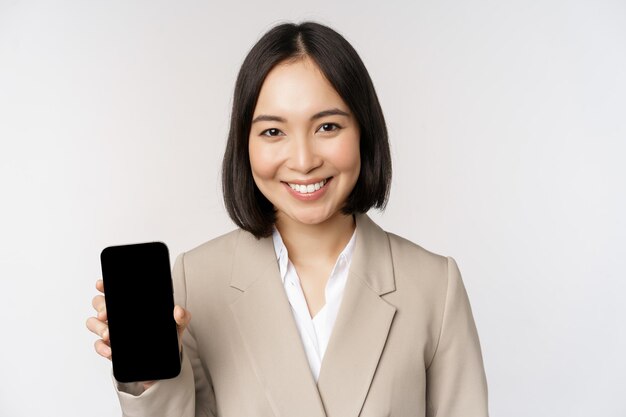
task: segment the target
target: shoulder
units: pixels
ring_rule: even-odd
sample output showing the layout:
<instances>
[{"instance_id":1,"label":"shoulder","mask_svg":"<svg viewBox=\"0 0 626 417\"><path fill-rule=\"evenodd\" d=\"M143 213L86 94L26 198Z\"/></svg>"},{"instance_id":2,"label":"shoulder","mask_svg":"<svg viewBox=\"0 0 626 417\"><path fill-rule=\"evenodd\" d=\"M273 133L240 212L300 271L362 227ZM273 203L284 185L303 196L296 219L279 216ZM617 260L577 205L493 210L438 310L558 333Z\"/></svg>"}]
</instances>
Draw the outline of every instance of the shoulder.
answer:
<instances>
[{"instance_id":1,"label":"shoulder","mask_svg":"<svg viewBox=\"0 0 626 417\"><path fill-rule=\"evenodd\" d=\"M238 228L213 238L200 244L185 252L184 253L185 260L189 262L195 262L201 259L214 258L222 259L225 255L232 254L236 246L242 230Z\"/></svg>"},{"instance_id":2,"label":"shoulder","mask_svg":"<svg viewBox=\"0 0 626 417\"><path fill-rule=\"evenodd\" d=\"M178 255L174 272L174 282L177 287L179 294L185 294L187 308L195 309L211 300L210 304L215 304L219 301L229 300L230 279L233 266L236 260L236 248L244 231L238 228L208 240Z\"/></svg>"},{"instance_id":3,"label":"shoulder","mask_svg":"<svg viewBox=\"0 0 626 417\"><path fill-rule=\"evenodd\" d=\"M182 266L182 270L188 284L189 285L198 279L203 280L208 273L211 277L226 277L230 272L233 263L236 247L243 231L240 229L235 229L213 238L179 254L177 260Z\"/></svg>"},{"instance_id":4,"label":"shoulder","mask_svg":"<svg viewBox=\"0 0 626 417\"><path fill-rule=\"evenodd\" d=\"M433 251L400 235L386 231L388 237L396 287L396 297L406 297L413 304L417 299L424 306L428 305L438 308L444 303L449 281L451 262L450 257Z\"/></svg>"},{"instance_id":5,"label":"shoulder","mask_svg":"<svg viewBox=\"0 0 626 417\"><path fill-rule=\"evenodd\" d=\"M386 231L389 240L390 248L394 262L394 265L398 266L402 270L407 268L413 270L427 271L432 273L439 274L447 272L448 256L434 252L404 237L392 232Z\"/></svg>"}]
</instances>

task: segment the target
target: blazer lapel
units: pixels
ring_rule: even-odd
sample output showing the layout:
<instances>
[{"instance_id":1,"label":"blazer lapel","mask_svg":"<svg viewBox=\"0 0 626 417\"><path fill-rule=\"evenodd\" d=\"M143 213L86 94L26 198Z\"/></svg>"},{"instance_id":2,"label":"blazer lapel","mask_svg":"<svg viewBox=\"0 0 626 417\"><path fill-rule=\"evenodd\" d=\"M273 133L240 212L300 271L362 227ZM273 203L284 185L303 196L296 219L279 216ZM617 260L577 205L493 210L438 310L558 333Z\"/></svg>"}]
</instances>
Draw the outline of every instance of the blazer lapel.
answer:
<instances>
[{"instance_id":1,"label":"blazer lapel","mask_svg":"<svg viewBox=\"0 0 626 417\"><path fill-rule=\"evenodd\" d=\"M395 290L391 253L386 233L365 214L356 214L357 232L354 251L340 308L323 360L317 385L312 375L289 302L283 287L271 237L256 240L252 234L240 230L230 286L244 291L230 306L259 381L265 387L267 396L277 417L343 417L358 416L365 400L396 311L395 307L383 300L380 296Z\"/></svg>"},{"instance_id":2,"label":"blazer lapel","mask_svg":"<svg viewBox=\"0 0 626 417\"><path fill-rule=\"evenodd\" d=\"M326 417L316 384L310 369L290 305L282 283L271 236L257 241L251 233L240 231L231 281L231 286L244 291L230 306L257 376L265 391L269 401L276 416Z\"/></svg>"},{"instance_id":3,"label":"blazer lapel","mask_svg":"<svg viewBox=\"0 0 626 417\"><path fill-rule=\"evenodd\" d=\"M318 388L328 417L345 417L358 416L365 400L396 311L395 307L379 297L396 289L390 248L387 234L365 214L356 214L357 232L354 251L340 308L322 363L318 383Z\"/></svg>"}]
</instances>

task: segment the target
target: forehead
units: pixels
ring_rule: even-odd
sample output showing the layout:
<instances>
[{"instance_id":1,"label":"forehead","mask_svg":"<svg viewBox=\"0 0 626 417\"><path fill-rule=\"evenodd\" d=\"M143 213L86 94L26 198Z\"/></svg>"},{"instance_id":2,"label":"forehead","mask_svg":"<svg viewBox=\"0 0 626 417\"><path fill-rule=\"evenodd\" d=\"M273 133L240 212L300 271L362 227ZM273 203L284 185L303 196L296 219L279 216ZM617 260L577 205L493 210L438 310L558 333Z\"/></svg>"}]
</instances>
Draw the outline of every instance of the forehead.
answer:
<instances>
[{"instance_id":1,"label":"forehead","mask_svg":"<svg viewBox=\"0 0 626 417\"><path fill-rule=\"evenodd\" d=\"M261 88L254 114L265 113L299 116L304 117L329 107L337 107L349 113L348 107L314 61L307 57L293 62L280 63L271 70L266 77Z\"/></svg>"}]
</instances>

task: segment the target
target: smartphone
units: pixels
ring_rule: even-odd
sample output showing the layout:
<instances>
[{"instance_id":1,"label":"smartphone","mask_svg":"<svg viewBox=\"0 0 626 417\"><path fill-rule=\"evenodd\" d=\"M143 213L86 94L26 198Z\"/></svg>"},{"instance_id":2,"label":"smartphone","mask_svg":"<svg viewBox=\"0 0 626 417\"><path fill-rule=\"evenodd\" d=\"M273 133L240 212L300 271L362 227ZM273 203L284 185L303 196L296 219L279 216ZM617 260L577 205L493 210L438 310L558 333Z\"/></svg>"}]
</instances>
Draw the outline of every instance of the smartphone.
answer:
<instances>
[{"instance_id":1,"label":"smartphone","mask_svg":"<svg viewBox=\"0 0 626 417\"><path fill-rule=\"evenodd\" d=\"M181 363L179 351L177 326L173 316L174 306L173 285L171 275L169 253L166 245L161 242L141 243L106 247L100 254L111 351L111 356L114 378L120 382L133 382L174 378L180 373Z\"/></svg>"}]
</instances>

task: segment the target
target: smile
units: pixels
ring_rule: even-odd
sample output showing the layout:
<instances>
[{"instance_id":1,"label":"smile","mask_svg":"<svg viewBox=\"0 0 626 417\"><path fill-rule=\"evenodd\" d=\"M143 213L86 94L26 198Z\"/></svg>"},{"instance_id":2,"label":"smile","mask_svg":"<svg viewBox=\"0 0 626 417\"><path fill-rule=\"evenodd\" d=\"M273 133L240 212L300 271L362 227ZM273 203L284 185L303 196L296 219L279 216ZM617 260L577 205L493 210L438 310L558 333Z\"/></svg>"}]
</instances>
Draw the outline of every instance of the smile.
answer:
<instances>
[{"instance_id":1,"label":"smile","mask_svg":"<svg viewBox=\"0 0 626 417\"><path fill-rule=\"evenodd\" d=\"M292 189L302 194L306 194L315 192L321 188L327 183L328 179L325 179L317 183L305 185L296 184L292 183L287 183Z\"/></svg>"},{"instance_id":2,"label":"smile","mask_svg":"<svg viewBox=\"0 0 626 417\"><path fill-rule=\"evenodd\" d=\"M330 182L332 181L333 177L330 177L317 183L304 185L305 184L299 184L283 182L282 183L291 195L297 199L301 201L309 202L317 200L321 198L325 193L328 188Z\"/></svg>"}]
</instances>

